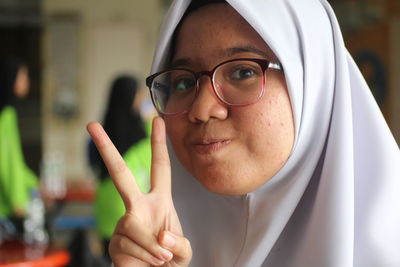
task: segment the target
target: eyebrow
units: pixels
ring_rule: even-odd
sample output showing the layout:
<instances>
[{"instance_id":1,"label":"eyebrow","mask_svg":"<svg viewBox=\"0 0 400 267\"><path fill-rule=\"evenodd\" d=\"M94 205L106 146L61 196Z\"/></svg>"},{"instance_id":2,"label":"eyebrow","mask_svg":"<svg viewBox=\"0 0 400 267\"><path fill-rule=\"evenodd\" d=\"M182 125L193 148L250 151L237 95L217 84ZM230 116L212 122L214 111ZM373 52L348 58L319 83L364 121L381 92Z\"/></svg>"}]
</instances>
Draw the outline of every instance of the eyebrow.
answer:
<instances>
[{"instance_id":1,"label":"eyebrow","mask_svg":"<svg viewBox=\"0 0 400 267\"><path fill-rule=\"evenodd\" d=\"M268 52L266 52L249 45L244 46L232 47L231 47L224 50L220 53L218 54L222 57L231 57L237 54L244 53L248 52L256 54L264 58L269 59L275 59L276 57L271 50L268 50ZM179 58L175 60L174 60L170 66L172 68L187 66L192 66L194 61L189 58Z\"/></svg>"},{"instance_id":2,"label":"eyebrow","mask_svg":"<svg viewBox=\"0 0 400 267\"><path fill-rule=\"evenodd\" d=\"M249 52L257 54L265 58L269 58L272 56L267 53L263 51L252 46L247 45L247 46L234 47L226 49L222 54L222 56L224 56L228 57L236 55L236 54Z\"/></svg>"},{"instance_id":3,"label":"eyebrow","mask_svg":"<svg viewBox=\"0 0 400 267\"><path fill-rule=\"evenodd\" d=\"M188 58L179 58L181 59L174 60L170 66L170 68L173 68L185 66L189 66L193 65L192 60Z\"/></svg>"}]
</instances>

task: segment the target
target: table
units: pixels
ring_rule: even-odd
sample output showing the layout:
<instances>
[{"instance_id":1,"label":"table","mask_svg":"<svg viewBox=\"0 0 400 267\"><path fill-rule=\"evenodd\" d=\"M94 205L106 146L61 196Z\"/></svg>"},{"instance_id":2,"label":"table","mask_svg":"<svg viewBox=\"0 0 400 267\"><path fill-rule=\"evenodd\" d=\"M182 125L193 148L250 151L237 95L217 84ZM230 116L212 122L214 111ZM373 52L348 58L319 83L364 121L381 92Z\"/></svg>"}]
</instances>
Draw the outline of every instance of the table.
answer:
<instances>
[{"instance_id":1,"label":"table","mask_svg":"<svg viewBox=\"0 0 400 267\"><path fill-rule=\"evenodd\" d=\"M28 245L20 240L14 239L16 240L7 241L3 242L0 246L0 267L49 267L47 266L57 267L66 266L70 261L70 255L66 250L49 245Z\"/></svg>"}]
</instances>

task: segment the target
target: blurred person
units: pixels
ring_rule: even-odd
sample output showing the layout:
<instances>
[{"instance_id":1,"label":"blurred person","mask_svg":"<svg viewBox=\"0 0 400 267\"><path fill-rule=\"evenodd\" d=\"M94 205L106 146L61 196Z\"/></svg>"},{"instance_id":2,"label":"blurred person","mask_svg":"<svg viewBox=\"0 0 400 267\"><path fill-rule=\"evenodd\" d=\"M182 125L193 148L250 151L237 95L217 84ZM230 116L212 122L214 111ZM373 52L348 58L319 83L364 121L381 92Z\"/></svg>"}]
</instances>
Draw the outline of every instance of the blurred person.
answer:
<instances>
[{"instance_id":1,"label":"blurred person","mask_svg":"<svg viewBox=\"0 0 400 267\"><path fill-rule=\"evenodd\" d=\"M27 65L21 59L11 56L1 59L0 65L0 217L5 217L10 218L15 225L19 234L23 233L23 219L26 213L27 205L30 199L31 191L38 188L38 178L34 172L26 165L21 144L20 135L18 124L18 115L14 104L20 99L24 98L29 94L30 83Z\"/></svg>"},{"instance_id":2,"label":"blurred person","mask_svg":"<svg viewBox=\"0 0 400 267\"><path fill-rule=\"evenodd\" d=\"M138 183L144 192L148 187L150 164L150 156L151 150L148 131L149 132L148 126L140 115L139 109L141 102L137 101L138 88L137 81L133 76L123 75L116 78L112 84L104 117L104 128L114 143L119 153L125 157L132 171L137 175ZM89 142L89 161L100 181L97 191L95 203L95 214L98 233L102 240L104 256L109 261L108 249L109 241L118 220L125 212L123 203L109 176L108 172L93 142Z\"/></svg>"}]
</instances>

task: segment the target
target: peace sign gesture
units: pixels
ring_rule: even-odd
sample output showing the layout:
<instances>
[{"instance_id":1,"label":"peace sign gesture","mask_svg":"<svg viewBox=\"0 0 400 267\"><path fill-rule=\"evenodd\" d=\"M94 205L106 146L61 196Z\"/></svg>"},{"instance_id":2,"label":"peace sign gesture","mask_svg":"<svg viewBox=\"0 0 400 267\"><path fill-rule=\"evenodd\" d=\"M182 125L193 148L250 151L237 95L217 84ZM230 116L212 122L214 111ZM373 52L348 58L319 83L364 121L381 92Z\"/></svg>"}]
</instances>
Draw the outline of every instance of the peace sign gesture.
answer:
<instances>
[{"instance_id":1,"label":"peace sign gesture","mask_svg":"<svg viewBox=\"0 0 400 267\"><path fill-rule=\"evenodd\" d=\"M159 116L153 120L153 125L151 138L152 152L151 181L151 189L148 194L144 194L140 191L130 170L100 124L93 122L88 124L87 129L93 139L100 154L103 159L115 186L122 198L127 212L119 221L112 236L109 249L111 257L115 266L145 266L154 265L159 266L165 264L169 266L188 266L191 259L192 253L189 241L183 235L181 225L172 201L171 188L171 168L166 144L165 127L164 122Z\"/></svg>"}]
</instances>

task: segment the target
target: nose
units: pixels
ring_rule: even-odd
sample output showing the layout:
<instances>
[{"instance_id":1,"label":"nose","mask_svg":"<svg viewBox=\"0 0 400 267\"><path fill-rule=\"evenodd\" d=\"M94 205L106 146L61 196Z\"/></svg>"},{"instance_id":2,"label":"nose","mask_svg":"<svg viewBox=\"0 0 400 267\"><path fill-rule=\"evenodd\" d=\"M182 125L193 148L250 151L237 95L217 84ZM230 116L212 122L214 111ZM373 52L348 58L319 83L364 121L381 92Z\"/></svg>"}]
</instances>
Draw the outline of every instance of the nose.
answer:
<instances>
[{"instance_id":1,"label":"nose","mask_svg":"<svg viewBox=\"0 0 400 267\"><path fill-rule=\"evenodd\" d=\"M199 83L198 94L188 114L189 120L194 123L206 122L212 118L223 120L227 118L228 114L228 107L218 99L213 90L211 80L209 76L205 75L199 79Z\"/></svg>"}]
</instances>

